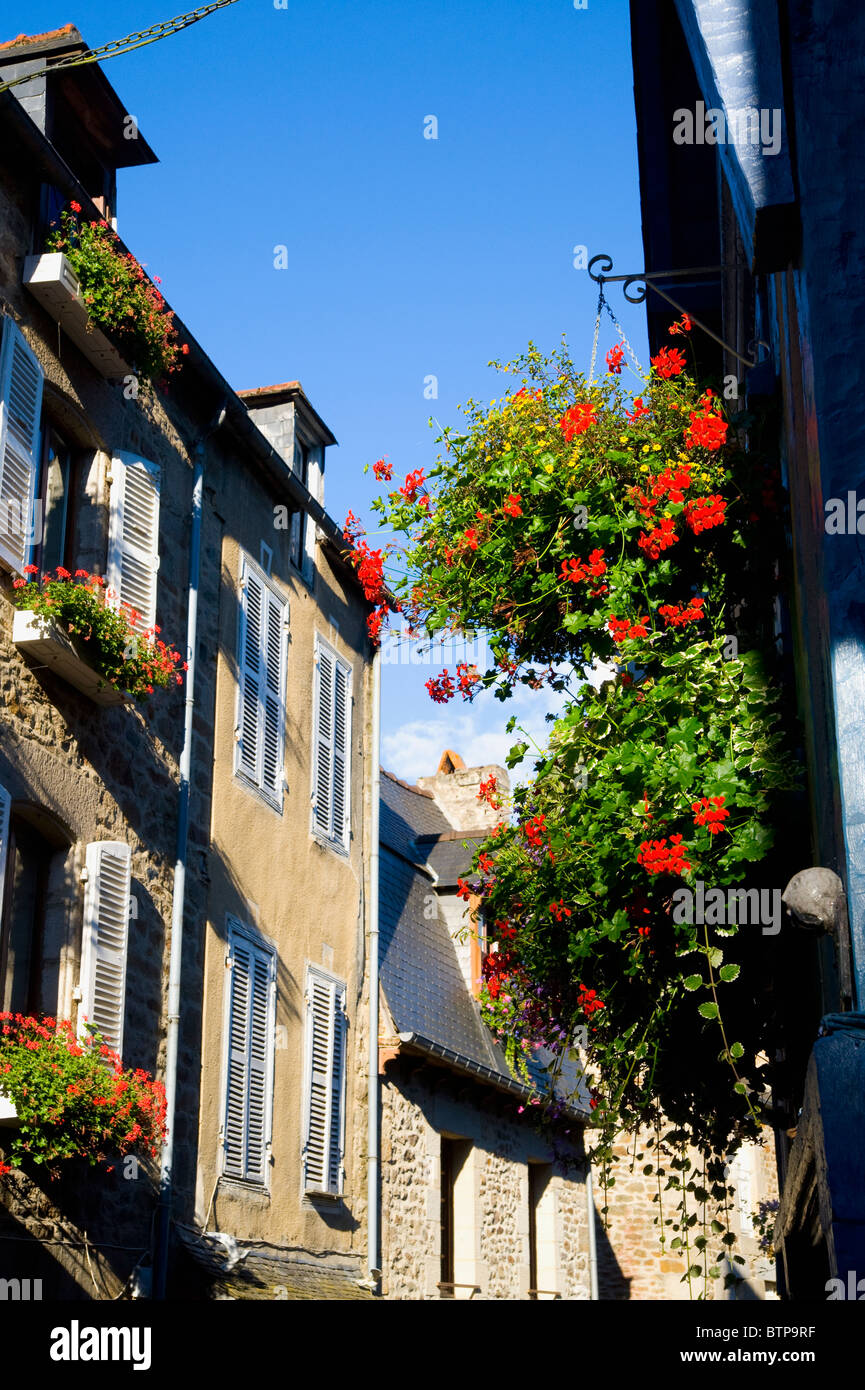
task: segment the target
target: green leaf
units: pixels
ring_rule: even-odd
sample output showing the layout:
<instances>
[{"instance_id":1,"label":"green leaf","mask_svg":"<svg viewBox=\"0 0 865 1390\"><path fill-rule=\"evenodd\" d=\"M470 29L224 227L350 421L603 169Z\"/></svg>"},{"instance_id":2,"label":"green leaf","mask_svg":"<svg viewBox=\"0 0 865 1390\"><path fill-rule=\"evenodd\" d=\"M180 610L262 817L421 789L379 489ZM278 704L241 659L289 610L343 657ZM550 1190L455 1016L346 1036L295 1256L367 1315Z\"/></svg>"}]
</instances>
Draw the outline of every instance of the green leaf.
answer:
<instances>
[{"instance_id":1,"label":"green leaf","mask_svg":"<svg viewBox=\"0 0 865 1390\"><path fill-rule=\"evenodd\" d=\"M701 976L696 974L692 974L685 978L683 982L686 989L690 991L694 991L702 986L704 982Z\"/></svg>"},{"instance_id":2,"label":"green leaf","mask_svg":"<svg viewBox=\"0 0 865 1390\"><path fill-rule=\"evenodd\" d=\"M744 1054L744 1046L739 1042L734 1042L731 1046L730 1050L731 1056L735 1059L741 1058Z\"/></svg>"},{"instance_id":3,"label":"green leaf","mask_svg":"<svg viewBox=\"0 0 865 1390\"><path fill-rule=\"evenodd\" d=\"M719 972L720 978L723 982L732 982L740 975L740 965L731 963L723 966Z\"/></svg>"},{"instance_id":4,"label":"green leaf","mask_svg":"<svg viewBox=\"0 0 865 1390\"><path fill-rule=\"evenodd\" d=\"M718 1005L713 1001L707 1001L699 1006L698 1011L703 1018L710 1019L718 1018L719 1014Z\"/></svg>"}]
</instances>

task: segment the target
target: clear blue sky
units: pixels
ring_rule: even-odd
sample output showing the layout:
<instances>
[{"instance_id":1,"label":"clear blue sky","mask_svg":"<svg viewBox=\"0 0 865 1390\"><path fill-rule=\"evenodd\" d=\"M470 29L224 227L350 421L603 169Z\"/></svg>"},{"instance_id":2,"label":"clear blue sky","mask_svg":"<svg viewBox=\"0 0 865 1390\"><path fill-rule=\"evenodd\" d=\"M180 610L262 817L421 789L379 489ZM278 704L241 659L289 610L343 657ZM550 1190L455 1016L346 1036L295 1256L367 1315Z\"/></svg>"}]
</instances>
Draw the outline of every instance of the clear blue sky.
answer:
<instances>
[{"instance_id":1,"label":"clear blue sky","mask_svg":"<svg viewBox=\"0 0 865 1390\"><path fill-rule=\"evenodd\" d=\"M118 230L151 272L161 275L168 300L234 387L243 388L297 378L340 442L328 455L326 505L340 523L350 508L368 520L373 484L361 468L385 453L398 474L432 464L435 454L428 418L455 422L457 402L503 394L503 384L485 364L517 355L531 338L546 349L567 333L575 360L588 366L597 288L572 262L575 244L612 254L619 272L642 268L627 0L591 0L579 11L570 0L319 0L241 0L176 36L106 63L105 71L162 162L121 174ZM433 667L388 665L383 688L383 762L406 779L434 771L441 748L454 746L469 763L499 760L511 742L502 726L516 704L542 739L547 696L529 693L507 707L485 696L473 704L432 705L423 686ZM106 0L30 0L18 10L5 6L3 38L74 22L93 47L191 8L196 0L146 0L119 6ZM611 302L644 362L645 316L611 287ZM274 246L287 245L290 269L274 270ZM424 117L438 118L438 140L424 139ZM438 379L438 399L424 399L424 378ZM615 340L609 324L600 337L602 351Z\"/></svg>"}]
</instances>

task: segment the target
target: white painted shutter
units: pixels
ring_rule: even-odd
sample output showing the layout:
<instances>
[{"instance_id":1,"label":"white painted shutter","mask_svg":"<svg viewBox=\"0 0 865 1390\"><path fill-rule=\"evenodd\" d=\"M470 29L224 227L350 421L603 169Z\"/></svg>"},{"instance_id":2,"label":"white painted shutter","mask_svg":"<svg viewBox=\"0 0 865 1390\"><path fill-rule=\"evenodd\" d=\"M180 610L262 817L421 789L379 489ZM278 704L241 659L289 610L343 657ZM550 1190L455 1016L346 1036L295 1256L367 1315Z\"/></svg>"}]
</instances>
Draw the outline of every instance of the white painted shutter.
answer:
<instances>
[{"instance_id":1,"label":"white painted shutter","mask_svg":"<svg viewBox=\"0 0 865 1390\"><path fill-rule=\"evenodd\" d=\"M8 849L11 799L10 795L4 787L0 786L0 928L2 928L2 909L4 897L5 873Z\"/></svg>"},{"instance_id":2,"label":"white painted shutter","mask_svg":"<svg viewBox=\"0 0 865 1390\"><path fill-rule=\"evenodd\" d=\"M85 895L81 977L82 999L78 1016L82 1024L84 1020L96 1030L110 1047L122 1055L131 879L131 849L123 842L100 841L88 844L86 851L87 881ZM86 1030L82 1025L79 1030L83 1034Z\"/></svg>"},{"instance_id":3,"label":"white painted shutter","mask_svg":"<svg viewBox=\"0 0 865 1390\"><path fill-rule=\"evenodd\" d=\"M324 501L323 470L323 455L324 451L322 446L311 446L308 452L307 479L307 488L313 498L323 505ZM316 525L311 516L304 515L304 553L302 561L302 572L305 583L312 585L315 569Z\"/></svg>"},{"instance_id":4,"label":"white painted shutter","mask_svg":"<svg viewBox=\"0 0 865 1390\"><path fill-rule=\"evenodd\" d=\"M284 633L285 605L269 590L264 590L262 687L261 691L263 732L262 747L262 789L274 800L281 804L284 757L283 739L285 719L284 714L284 695L285 685L284 654L285 650Z\"/></svg>"},{"instance_id":5,"label":"white painted shutter","mask_svg":"<svg viewBox=\"0 0 865 1390\"><path fill-rule=\"evenodd\" d=\"M333 765L333 703L335 676L335 662L328 649L319 643L317 652L316 673L314 753L314 818L316 828L330 838L332 831Z\"/></svg>"},{"instance_id":6,"label":"white painted shutter","mask_svg":"<svg viewBox=\"0 0 865 1390\"><path fill-rule=\"evenodd\" d=\"M30 547L32 510L35 492L43 380L42 368L14 321L8 317L4 319L2 345L0 349L0 560L12 571L21 574L27 561Z\"/></svg>"},{"instance_id":7,"label":"white painted shutter","mask_svg":"<svg viewBox=\"0 0 865 1390\"><path fill-rule=\"evenodd\" d=\"M350 751L351 679L350 670L338 662L335 671L333 765L333 815L332 834L334 839L344 846L348 845L348 826Z\"/></svg>"},{"instance_id":8,"label":"white painted shutter","mask_svg":"<svg viewBox=\"0 0 865 1390\"><path fill-rule=\"evenodd\" d=\"M236 769L250 779L279 810L282 806L284 751L287 605L266 583L252 563L244 558L241 580L241 609L239 642L238 745Z\"/></svg>"},{"instance_id":9,"label":"white painted shutter","mask_svg":"<svg viewBox=\"0 0 865 1390\"><path fill-rule=\"evenodd\" d=\"M157 466L129 453L114 454L111 467L111 497L107 570L107 583L116 591L120 603L135 609L142 615L144 629L152 627L156 620L156 596L159 548L160 473Z\"/></svg>"},{"instance_id":10,"label":"white painted shutter","mask_svg":"<svg viewBox=\"0 0 865 1390\"><path fill-rule=\"evenodd\" d=\"M262 665L261 648L262 615L264 606L264 587L255 572L245 561L241 582L242 588L239 654L239 723L238 768L258 786L260 781L261 752L263 731L261 726L259 692Z\"/></svg>"},{"instance_id":11,"label":"white painted shutter","mask_svg":"<svg viewBox=\"0 0 865 1390\"><path fill-rule=\"evenodd\" d=\"M307 1000L307 1083L304 1154L304 1190L339 1194L342 1189L342 1167L344 1120L345 1037L344 986L310 966L308 973Z\"/></svg>"},{"instance_id":12,"label":"white painted shutter","mask_svg":"<svg viewBox=\"0 0 865 1390\"><path fill-rule=\"evenodd\" d=\"M267 1151L270 1140L272 1059L274 1034L273 1017L274 968L272 955L256 946L244 933L230 928L231 977L226 1109L224 1131L225 1160L224 1171L227 1176L264 1185L267 1180Z\"/></svg>"}]
</instances>

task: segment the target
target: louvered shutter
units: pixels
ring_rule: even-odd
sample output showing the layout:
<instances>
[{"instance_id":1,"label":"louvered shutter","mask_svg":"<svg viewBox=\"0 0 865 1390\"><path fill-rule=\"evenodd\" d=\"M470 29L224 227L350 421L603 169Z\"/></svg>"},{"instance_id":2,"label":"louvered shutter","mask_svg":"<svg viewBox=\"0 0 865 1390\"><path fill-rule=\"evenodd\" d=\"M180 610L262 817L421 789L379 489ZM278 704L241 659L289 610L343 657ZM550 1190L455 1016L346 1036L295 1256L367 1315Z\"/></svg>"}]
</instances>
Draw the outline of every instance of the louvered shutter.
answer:
<instances>
[{"instance_id":1,"label":"louvered shutter","mask_svg":"<svg viewBox=\"0 0 865 1390\"><path fill-rule=\"evenodd\" d=\"M85 1033L84 1020L95 1029L109 1046L122 1055L131 877L131 852L127 843L103 841L89 844L86 851L87 879L85 897L81 977L80 1031Z\"/></svg>"},{"instance_id":2,"label":"louvered shutter","mask_svg":"<svg viewBox=\"0 0 865 1390\"><path fill-rule=\"evenodd\" d=\"M157 467L133 454L119 453L112 458L111 475L111 499L107 572L107 582L116 592L120 603L141 613L145 630L155 624L157 575L159 564L159 530L160 474Z\"/></svg>"},{"instance_id":3,"label":"louvered shutter","mask_svg":"<svg viewBox=\"0 0 865 1390\"><path fill-rule=\"evenodd\" d=\"M0 928L2 928L2 909L4 897L5 873L8 849L11 798L7 790L0 785Z\"/></svg>"},{"instance_id":4,"label":"louvered shutter","mask_svg":"<svg viewBox=\"0 0 865 1390\"><path fill-rule=\"evenodd\" d=\"M284 657L285 644L283 639L285 606L270 591L266 589L263 617L262 715L263 721L262 788L273 800L281 800L283 770L284 690L285 686Z\"/></svg>"},{"instance_id":5,"label":"louvered shutter","mask_svg":"<svg viewBox=\"0 0 865 1390\"><path fill-rule=\"evenodd\" d=\"M228 1038L227 1092L224 1131L225 1158L224 1171L227 1176L264 1185L267 1179L267 1147L270 1141L270 1111L273 1035L273 998L274 976L272 955L254 945L242 931L230 927L231 975Z\"/></svg>"},{"instance_id":6,"label":"louvered shutter","mask_svg":"<svg viewBox=\"0 0 865 1390\"><path fill-rule=\"evenodd\" d=\"M15 323L8 316L4 321L2 343L0 350L0 560L14 572L21 574L28 558L31 535L31 521L35 490L43 379L41 366Z\"/></svg>"},{"instance_id":7,"label":"louvered shutter","mask_svg":"<svg viewBox=\"0 0 865 1390\"><path fill-rule=\"evenodd\" d=\"M345 846L348 842L348 826L350 727L350 702L351 698L350 671L339 662L335 667L334 714L332 836L337 842Z\"/></svg>"},{"instance_id":8,"label":"louvered shutter","mask_svg":"<svg viewBox=\"0 0 865 1390\"><path fill-rule=\"evenodd\" d=\"M323 505L324 501L323 470L323 449L321 445L309 447L306 486L312 497ZM311 516L306 515L304 519L305 528L304 543L304 553L302 561L302 572L305 582L310 585L313 583L315 570L316 524Z\"/></svg>"},{"instance_id":9,"label":"louvered shutter","mask_svg":"<svg viewBox=\"0 0 865 1390\"><path fill-rule=\"evenodd\" d=\"M307 1001L307 1082L304 1155L304 1190L338 1194L342 1189L345 1032L344 986L311 967L308 972Z\"/></svg>"},{"instance_id":10,"label":"louvered shutter","mask_svg":"<svg viewBox=\"0 0 865 1390\"><path fill-rule=\"evenodd\" d=\"M335 674L335 663L331 654L323 645L319 644L317 654L316 677L314 757L314 818L316 829L330 838L332 831L333 767L333 709Z\"/></svg>"},{"instance_id":11,"label":"louvered shutter","mask_svg":"<svg viewBox=\"0 0 865 1390\"><path fill-rule=\"evenodd\" d=\"M238 768L258 786L260 780L261 753L263 738L259 693L262 674L262 621L264 606L264 587L253 569L245 563L242 578L242 592L240 630L239 695L240 708L239 723Z\"/></svg>"}]
</instances>

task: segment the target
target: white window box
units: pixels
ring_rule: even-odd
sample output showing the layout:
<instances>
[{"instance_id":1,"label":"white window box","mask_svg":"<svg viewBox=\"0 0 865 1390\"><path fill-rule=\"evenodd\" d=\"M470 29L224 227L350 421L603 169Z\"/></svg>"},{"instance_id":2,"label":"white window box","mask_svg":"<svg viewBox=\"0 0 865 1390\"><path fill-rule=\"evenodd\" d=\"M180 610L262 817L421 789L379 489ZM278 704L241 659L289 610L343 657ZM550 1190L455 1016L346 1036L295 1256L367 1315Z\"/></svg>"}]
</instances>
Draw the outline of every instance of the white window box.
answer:
<instances>
[{"instance_id":1,"label":"white window box","mask_svg":"<svg viewBox=\"0 0 865 1390\"><path fill-rule=\"evenodd\" d=\"M16 610L13 617L13 643L21 653L30 657L40 666L47 667L98 705L109 706L126 703L130 699L93 669L88 662L81 645L52 622L29 610Z\"/></svg>"},{"instance_id":2,"label":"white window box","mask_svg":"<svg viewBox=\"0 0 865 1390\"><path fill-rule=\"evenodd\" d=\"M10 1128L16 1126L19 1122L17 1111L15 1105L4 1093L0 1092L0 1127L5 1127Z\"/></svg>"},{"instance_id":3,"label":"white window box","mask_svg":"<svg viewBox=\"0 0 865 1390\"><path fill-rule=\"evenodd\" d=\"M81 293L79 283L64 253L54 252L25 258L23 283L45 309L59 324L87 359L108 379L121 378L131 374L131 369L104 333L91 321Z\"/></svg>"}]
</instances>

